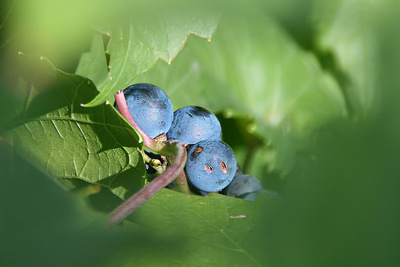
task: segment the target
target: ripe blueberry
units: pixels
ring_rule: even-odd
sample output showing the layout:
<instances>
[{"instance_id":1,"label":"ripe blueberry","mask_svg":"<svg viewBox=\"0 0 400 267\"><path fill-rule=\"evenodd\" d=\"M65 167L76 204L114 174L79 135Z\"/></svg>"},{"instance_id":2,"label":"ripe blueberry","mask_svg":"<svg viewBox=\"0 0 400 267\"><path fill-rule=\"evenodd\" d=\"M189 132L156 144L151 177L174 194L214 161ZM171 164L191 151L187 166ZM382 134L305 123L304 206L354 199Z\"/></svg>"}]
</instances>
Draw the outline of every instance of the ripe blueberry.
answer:
<instances>
[{"instance_id":1,"label":"ripe blueberry","mask_svg":"<svg viewBox=\"0 0 400 267\"><path fill-rule=\"evenodd\" d=\"M167 133L171 125L173 118L173 109L171 101L164 91L155 85L144 83L138 83L125 88L124 93L131 116L139 127L141 129L152 138L154 138L163 133ZM118 109L115 103L115 108Z\"/></svg>"},{"instance_id":2,"label":"ripe blueberry","mask_svg":"<svg viewBox=\"0 0 400 267\"><path fill-rule=\"evenodd\" d=\"M229 146L221 140L203 140L191 146L188 152L188 157L185 169L186 174L189 181L193 186L202 191L209 192L216 192L221 190L227 186L232 180L235 174L237 165L235 155Z\"/></svg>"},{"instance_id":3,"label":"ripe blueberry","mask_svg":"<svg viewBox=\"0 0 400 267\"><path fill-rule=\"evenodd\" d=\"M182 143L193 144L203 140L221 140L222 134L221 126L216 116L211 112L204 108L196 106L186 106L179 109L174 112L174 116L171 127L167 134L168 140L178 140L182 142Z\"/></svg>"},{"instance_id":4,"label":"ripe blueberry","mask_svg":"<svg viewBox=\"0 0 400 267\"><path fill-rule=\"evenodd\" d=\"M273 192L268 191L264 189L260 181L256 178L249 175L239 174L234 177L232 182L230 183L226 189L226 195L234 197L241 198L248 200L254 201L260 193L269 193L277 196L277 194Z\"/></svg>"}]
</instances>

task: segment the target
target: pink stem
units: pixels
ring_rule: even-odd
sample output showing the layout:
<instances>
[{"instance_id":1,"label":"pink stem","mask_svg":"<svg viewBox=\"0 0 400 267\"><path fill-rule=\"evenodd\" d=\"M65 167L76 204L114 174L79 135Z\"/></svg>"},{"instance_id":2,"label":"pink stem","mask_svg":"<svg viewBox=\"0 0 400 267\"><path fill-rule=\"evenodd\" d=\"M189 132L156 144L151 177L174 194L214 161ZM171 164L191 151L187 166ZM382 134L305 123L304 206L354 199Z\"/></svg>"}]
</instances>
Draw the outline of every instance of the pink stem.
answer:
<instances>
[{"instance_id":1,"label":"pink stem","mask_svg":"<svg viewBox=\"0 0 400 267\"><path fill-rule=\"evenodd\" d=\"M123 91L124 90L120 90L115 94L115 98L118 109L122 116L137 130L142 137L144 141L144 146L150 149L151 150L157 151L159 149L156 143L153 138L150 137L139 128L132 117L128 107L126 101Z\"/></svg>"}]
</instances>

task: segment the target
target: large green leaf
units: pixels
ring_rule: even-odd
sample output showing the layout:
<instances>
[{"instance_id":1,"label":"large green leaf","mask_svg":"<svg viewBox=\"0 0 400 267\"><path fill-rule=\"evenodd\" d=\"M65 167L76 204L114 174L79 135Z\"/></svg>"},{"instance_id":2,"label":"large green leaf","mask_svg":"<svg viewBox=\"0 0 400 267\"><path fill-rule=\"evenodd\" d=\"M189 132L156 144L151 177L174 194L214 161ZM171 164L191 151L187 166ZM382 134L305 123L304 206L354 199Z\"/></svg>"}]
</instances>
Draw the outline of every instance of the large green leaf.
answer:
<instances>
[{"instance_id":1,"label":"large green leaf","mask_svg":"<svg viewBox=\"0 0 400 267\"><path fill-rule=\"evenodd\" d=\"M0 179L0 200L11 201L6 205L0 205L0 214L7 216L7 220L0 220L0 229L8 231L0 231L1 241L1 263L8 265L51 265L120 266L179 265L202 266L207 263L214 266L228 265L255 266L265 265L264 254L260 254L258 250L264 250L263 243L255 243L267 230L274 231L274 229L257 229L257 224L264 223L259 219L265 214L279 207L279 199L273 196L265 195L253 202L213 194L209 197L189 196L165 189L136 211L131 219L134 223L124 221L124 225L111 228L105 226L105 216L91 211L77 199L44 178L42 173L19 157L14 158L18 161L12 164L11 153L6 153L0 141L0 171L4 169L6 175ZM31 248L22 256L16 257L22 245ZM51 255L44 255L41 251L48 251ZM9 188L18 188L18 190L9 190Z\"/></svg>"},{"instance_id":2,"label":"large green leaf","mask_svg":"<svg viewBox=\"0 0 400 267\"><path fill-rule=\"evenodd\" d=\"M92 82L80 76L67 74L56 69L45 59L37 57L28 57L21 55L21 78L16 90L26 95L24 105L20 108L20 113L12 122L8 135L12 140L15 150L53 178L64 179L63 184L74 183L75 178L91 183L102 184L109 187L123 199L128 190L136 190L144 184L145 171L142 157L140 151L142 144L141 138L117 112L108 103L92 108L85 108L80 105L91 99L96 95L97 91Z\"/></svg>"},{"instance_id":3,"label":"large green leaf","mask_svg":"<svg viewBox=\"0 0 400 267\"><path fill-rule=\"evenodd\" d=\"M131 216L131 220L136 223L142 225L155 234L168 239L178 240L185 245L178 248L170 248L167 254L162 257L154 257L150 258L146 255L138 255L132 256L132 251L127 249L126 253L110 259L110 264L115 263L136 264L167 265L178 263L182 265L201 266L207 265L220 266L230 266L234 265L247 266L263 266L262 257L257 252L254 241L258 235L263 234L260 230L255 231L255 224L259 222L260 215L259 211L260 207L272 209L278 205L280 200L276 197L271 195L263 195L256 203L217 194L212 194L207 197L197 196L189 196L167 189L163 189Z\"/></svg>"},{"instance_id":4,"label":"large green leaf","mask_svg":"<svg viewBox=\"0 0 400 267\"><path fill-rule=\"evenodd\" d=\"M198 10L196 12L192 9L173 10L169 9L159 13L154 9L151 16L146 12L142 15L139 10L134 12L125 20L118 19L118 23L114 23L105 26L101 25L97 27L101 33L107 35L109 39L105 52L102 45L103 41L99 35L95 36L91 52L83 55L76 73L86 76L94 82L101 93L92 101L86 106L96 106L110 99L119 90L123 89L132 84L136 80L136 76L146 72L155 65L159 58L169 63L175 58L178 53L183 47L189 34L194 34L200 37L210 39L218 23L218 16ZM106 52L109 57L109 64L107 67L106 56Z\"/></svg>"},{"instance_id":5,"label":"large green leaf","mask_svg":"<svg viewBox=\"0 0 400 267\"><path fill-rule=\"evenodd\" d=\"M279 25L263 13L245 9L238 13L230 13L222 18L219 26L210 45L195 38L190 39L185 48L170 66L160 61L154 70L137 78L138 81L155 83L165 90L171 98L175 109L187 105L198 105L206 107L215 112L223 112L226 117L242 115L250 117L254 123L246 130L262 137L265 143L259 161L269 169L289 170L295 154L305 148L307 140L314 131L332 120L347 117L345 101L339 85L332 76L323 71L314 55L301 49L282 29Z\"/></svg>"}]
</instances>

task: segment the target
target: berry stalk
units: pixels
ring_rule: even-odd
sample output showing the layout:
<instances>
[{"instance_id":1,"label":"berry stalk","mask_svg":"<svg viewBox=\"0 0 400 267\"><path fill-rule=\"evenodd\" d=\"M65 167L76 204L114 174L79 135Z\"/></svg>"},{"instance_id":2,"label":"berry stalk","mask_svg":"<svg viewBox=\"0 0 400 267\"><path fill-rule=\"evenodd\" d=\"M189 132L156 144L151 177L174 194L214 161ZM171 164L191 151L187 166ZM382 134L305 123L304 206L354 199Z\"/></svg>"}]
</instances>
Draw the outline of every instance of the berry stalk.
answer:
<instances>
[{"instance_id":1,"label":"berry stalk","mask_svg":"<svg viewBox=\"0 0 400 267\"><path fill-rule=\"evenodd\" d=\"M112 226L118 224L127 217L134 211L153 196L159 191L173 181L182 172L186 162L187 154L185 146L181 142L177 141L173 141L165 145L170 151L175 149L175 158L171 166L163 173L156 178L123 203L113 211L110 214L108 218L108 225Z\"/></svg>"}]
</instances>

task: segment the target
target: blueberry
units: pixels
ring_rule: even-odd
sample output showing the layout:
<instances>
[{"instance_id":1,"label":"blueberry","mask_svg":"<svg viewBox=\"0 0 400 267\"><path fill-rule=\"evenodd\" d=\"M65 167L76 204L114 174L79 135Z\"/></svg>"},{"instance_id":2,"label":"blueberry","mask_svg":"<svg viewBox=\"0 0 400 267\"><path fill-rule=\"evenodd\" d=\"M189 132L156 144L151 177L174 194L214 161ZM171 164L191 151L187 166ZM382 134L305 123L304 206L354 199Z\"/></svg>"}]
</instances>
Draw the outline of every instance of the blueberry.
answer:
<instances>
[{"instance_id":1,"label":"blueberry","mask_svg":"<svg viewBox=\"0 0 400 267\"><path fill-rule=\"evenodd\" d=\"M242 198L248 200L254 201L259 194L262 193L268 193L272 194L277 195L276 193L270 192L264 189L261 183L258 179L254 177L249 175L240 174L236 176L235 176L233 180L226 189L226 194L233 197Z\"/></svg>"},{"instance_id":2,"label":"blueberry","mask_svg":"<svg viewBox=\"0 0 400 267\"><path fill-rule=\"evenodd\" d=\"M173 109L171 101L164 91L155 85L144 83L138 83L125 88L124 93L130 113L137 125L148 135L152 138L154 138L161 134L167 133L171 125L173 118ZM115 103L115 108L117 108Z\"/></svg>"},{"instance_id":3,"label":"blueberry","mask_svg":"<svg viewBox=\"0 0 400 267\"><path fill-rule=\"evenodd\" d=\"M167 134L168 140L178 140L182 142L182 143L193 144L203 140L221 140L222 136L222 132L220 123L216 116L211 112L204 108L196 106L185 106L175 111L173 116L174 116L171 127Z\"/></svg>"},{"instance_id":4,"label":"blueberry","mask_svg":"<svg viewBox=\"0 0 400 267\"><path fill-rule=\"evenodd\" d=\"M228 145L222 141L218 140L203 140L191 146L188 152L187 162L185 168L186 175L190 183L199 190L207 192L216 192L221 190L227 186L232 180L235 174L237 165L236 159L234 153Z\"/></svg>"}]
</instances>

